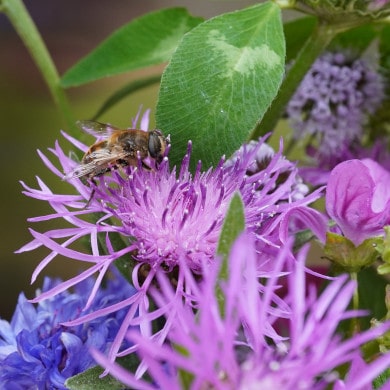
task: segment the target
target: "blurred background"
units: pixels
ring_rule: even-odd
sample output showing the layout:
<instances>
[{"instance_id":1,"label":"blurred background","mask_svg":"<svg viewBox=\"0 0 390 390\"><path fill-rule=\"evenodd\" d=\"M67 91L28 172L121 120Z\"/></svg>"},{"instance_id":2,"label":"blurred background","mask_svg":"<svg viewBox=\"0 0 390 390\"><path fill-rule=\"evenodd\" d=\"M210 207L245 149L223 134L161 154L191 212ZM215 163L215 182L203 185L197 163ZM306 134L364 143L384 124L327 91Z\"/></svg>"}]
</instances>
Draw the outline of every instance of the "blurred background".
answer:
<instances>
[{"instance_id":1,"label":"blurred background","mask_svg":"<svg viewBox=\"0 0 390 390\"><path fill-rule=\"evenodd\" d=\"M80 268L80 264L75 261L59 258L53 261L34 284L30 285L31 274L36 266L48 253L45 249L19 254L13 252L31 240L28 226L40 231L58 227L58 221L42 224L28 223L27 218L51 213L51 209L43 202L26 197L22 193L21 181L37 189L36 176L40 177L54 192L60 193L69 190L69 185L61 181L44 166L37 153L37 148L46 153L47 148L53 147L55 140L59 139L66 151L69 145L60 135L62 122L43 79L23 44L4 14L0 14L0 46L1 50L0 71L0 151L1 180L0 203L1 226L0 253L0 318L10 320L19 294L22 290L28 298L34 297L36 289L40 288L44 274L66 278L73 276ZM46 0L30 0L25 3L44 40L60 74L62 74L116 29L135 18L150 11L173 6L187 7L191 14L208 18L229 11L246 7L257 1L213 1L199 0L195 1L151 0L141 2L120 0L113 1L79 0L58 1ZM67 91L75 117L79 119L89 119L109 95L126 83L142 75L155 74L162 70L161 66L102 80ZM144 108L155 106L158 90L156 85L143 90L125 99L98 120L126 128L142 104Z\"/></svg>"}]
</instances>

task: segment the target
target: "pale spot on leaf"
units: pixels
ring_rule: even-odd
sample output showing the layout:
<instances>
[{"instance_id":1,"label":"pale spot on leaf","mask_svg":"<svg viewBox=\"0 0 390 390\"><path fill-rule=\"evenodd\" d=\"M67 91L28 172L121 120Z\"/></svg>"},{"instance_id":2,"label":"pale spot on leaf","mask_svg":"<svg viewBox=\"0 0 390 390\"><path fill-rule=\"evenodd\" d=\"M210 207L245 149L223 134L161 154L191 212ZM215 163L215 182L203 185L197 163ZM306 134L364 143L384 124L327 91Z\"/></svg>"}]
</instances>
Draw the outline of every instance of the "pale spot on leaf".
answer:
<instances>
[{"instance_id":1,"label":"pale spot on leaf","mask_svg":"<svg viewBox=\"0 0 390 390\"><path fill-rule=\"evenodd\" d=\"M243 75L248 75L260 66L262 71L273 68L281 63L281 57L266 44L262 44L256 47L251 47L247 46L243 47L237 47L227 42L226 37L217 30L211 30L209 34L208 43L214 47L217 52L225 58L226 66L227 67L229 74L232 70Z\"/></svg>"}]
</instances>

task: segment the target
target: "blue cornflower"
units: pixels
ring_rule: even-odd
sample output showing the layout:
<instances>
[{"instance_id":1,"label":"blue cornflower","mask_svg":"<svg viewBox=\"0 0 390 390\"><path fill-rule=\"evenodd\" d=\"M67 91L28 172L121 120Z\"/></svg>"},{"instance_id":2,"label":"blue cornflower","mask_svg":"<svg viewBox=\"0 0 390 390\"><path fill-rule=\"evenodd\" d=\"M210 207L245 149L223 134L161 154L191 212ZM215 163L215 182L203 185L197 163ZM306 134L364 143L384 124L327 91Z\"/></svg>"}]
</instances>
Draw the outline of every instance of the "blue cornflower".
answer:
<instances>
[{"instance_id":1,"label":"blue cornflower","mask_svg":"<svg viewBox=\"0 0 390 390\"><path fill-rule=\"evenodd\" d=\"M26 299L22 292L19 297L17 306L11 321L0 320L0 389L65 389L64 383L66 379L96 365L88 350L92 347L103 352L107 352L126 314L123 310L107 316L103 316L90 322L69 329L61 324L77 317L85 307L88 294L95 281L90 277L76 286L74 293L64 292L39 303L36 307ZM106 305L110 305L129 297L134 293L134 289L119 275L115 275L115 279L109 280L105 288L98 291L93 303L87 312L100 309ZM45 278L42 291L47 291L60 285L61 281Z\"/></svg>"}]
</instances>

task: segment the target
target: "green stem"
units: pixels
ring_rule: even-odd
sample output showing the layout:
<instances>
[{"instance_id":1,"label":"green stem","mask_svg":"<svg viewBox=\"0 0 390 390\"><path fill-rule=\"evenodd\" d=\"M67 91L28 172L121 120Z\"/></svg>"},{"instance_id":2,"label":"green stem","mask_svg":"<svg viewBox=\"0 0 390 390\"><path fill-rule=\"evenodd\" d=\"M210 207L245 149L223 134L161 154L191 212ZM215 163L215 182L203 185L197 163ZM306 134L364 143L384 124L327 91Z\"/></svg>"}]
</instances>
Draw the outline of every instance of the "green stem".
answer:
<instances>
[{"instance_id":1,"label":"green stem","mask_svg":"<svg viewBox=\"0 0 390 390\"><path fill-rule=\"evenodd\" d=\"M67 98L60 84L60 79L58 73L50 55L35 24L21 0L0 0L0 10L5 13L25 45L40 71L63 118L70 130L74 130L75 122Z\"/></svg>"},{"instance_id":2,"label":"green stem","mask_svg":"<svg viewBox=\"0 0 390 390\"><path fill-rule=\"evenodd\" d=\"M307 40L295 59L282 84L277 96L264 116L256 125L252 131L249 139L257 139L263 134L274 129L278 121L283 115L287 104L290 99L299 85L304 76L310 68L313 63L328 45L331 41L340 31L340 29L324 23L318 24L313 33Z\"/></svg>"},{"instance_id":3,"label":"green stem","mask_svg":"<svg viewBox=\"0 0 390 390\"><path fill-rule=\"evenodd\" d=\"M352 306L353 310L359 310L359 302L358 281L358 276L357 272L350 272L350 276L352 281L353 279L356 283L356 288L353 295L352 300ZM353 317L351 320L351 335L353 335L359 332L360 330L360 325L359 321L357 317Z\"/></svg>"}]
</instances>

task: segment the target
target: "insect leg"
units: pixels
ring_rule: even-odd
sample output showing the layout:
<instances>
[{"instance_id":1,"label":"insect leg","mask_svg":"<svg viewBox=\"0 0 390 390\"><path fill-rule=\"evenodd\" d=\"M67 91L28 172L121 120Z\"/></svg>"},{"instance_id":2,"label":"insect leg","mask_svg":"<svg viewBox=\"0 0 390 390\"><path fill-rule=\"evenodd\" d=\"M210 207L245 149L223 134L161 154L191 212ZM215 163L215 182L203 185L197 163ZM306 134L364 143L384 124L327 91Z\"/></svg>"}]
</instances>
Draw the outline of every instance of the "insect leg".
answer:
<instances>
[{"instance_id":1,"label":"insect leg","mask_svg":"<svg viewBox=\"0 0 390 390\"><path fill-rule=\"evenodd\" d=\"M144 161L141 161L142 166L145 170L150 171L152 170L152 168L146 164L145 165Z\"/></svg>"},{"instance_id":2,"label":"insect leg","mask_svg":"<svg viewBox=\"0 0 390 390\"><path fill-rule=\"evenodd\" d=\"M91 202L94 197L96 190L97 183L92 176L90 179L89 179L92 185L91 186L92 191L91 192L90 196L87 202L84 207L84 209L88 208Z\"/></svg>"}]
</instances>

